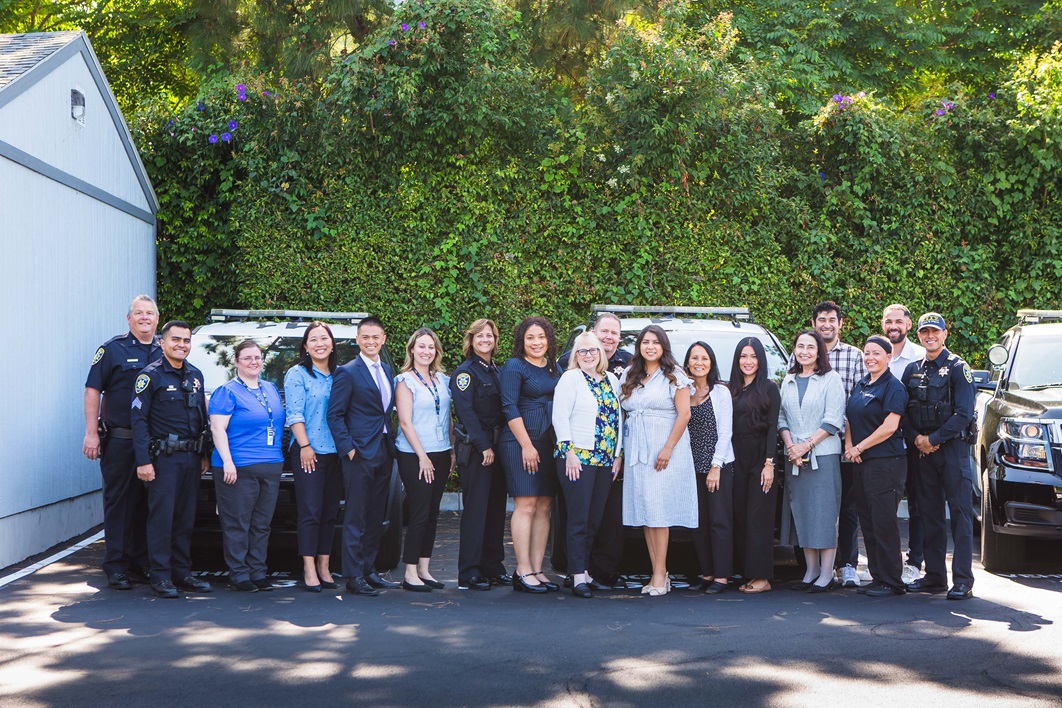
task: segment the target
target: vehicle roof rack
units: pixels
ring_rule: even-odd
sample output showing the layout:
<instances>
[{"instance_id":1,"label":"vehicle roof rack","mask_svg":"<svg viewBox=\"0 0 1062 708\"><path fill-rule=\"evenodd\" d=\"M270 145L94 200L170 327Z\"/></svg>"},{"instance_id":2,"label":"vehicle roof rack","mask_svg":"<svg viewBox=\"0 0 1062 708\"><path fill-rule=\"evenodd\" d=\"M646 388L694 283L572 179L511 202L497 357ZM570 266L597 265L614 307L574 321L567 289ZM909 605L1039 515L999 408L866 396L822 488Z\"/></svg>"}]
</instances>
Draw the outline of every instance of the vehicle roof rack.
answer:
<instances>
[{"instance_id":1,"label":"vehicle roof rack","mask_svg":"<svg viewBox=\"0 0 1062 708\"><path fill-rule=\"evenodd\" d=\"M263 319L301 321L325 320L334 321L348 321L352 323L356 323L370 316L369 313L359 312L334 312L290 310L252 310L230 309L212 309L210 313L210 319L215 322L223 322L244 321L250 319Z\"/></svg>"},{"instance_id":2,"label":"vehicle roof rack","mask_svg":"<svg viewBox=\"0 0 1062 708\"><path fill-rule=\"evenodd\" d=\"M636 305L616 305L594 304L591 311L595 315L604 312L608 312L616 314L639 314L669 316L689 314L700 315L706 315L719 319L730 319L736 321L753 322L750 310L746 307L700 307L692 306L652 305L648 306Z\"/></svg>"},{"instance_id":3,"label":"vehicle roof rack","mask_svg":"<svg viewBox=\"0 0 1062 708\"><path fill-rule=\"evenodd\" d=\"M1062 321L1062 310L1050 310L1022 309L1017 311L1017 315L1020 324L1036 324Z\"/></svg>"}]
</instances>

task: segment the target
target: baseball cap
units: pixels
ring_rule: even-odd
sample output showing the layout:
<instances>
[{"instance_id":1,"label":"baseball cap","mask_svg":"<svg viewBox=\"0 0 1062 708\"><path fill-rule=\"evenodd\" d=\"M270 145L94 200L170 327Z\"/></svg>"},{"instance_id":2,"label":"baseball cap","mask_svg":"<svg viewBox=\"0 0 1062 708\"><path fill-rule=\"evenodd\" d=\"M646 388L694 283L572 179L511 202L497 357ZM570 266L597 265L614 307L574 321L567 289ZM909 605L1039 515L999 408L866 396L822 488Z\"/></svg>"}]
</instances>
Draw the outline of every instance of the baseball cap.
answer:
<instances>
[{"instance_id":1,"label":"baseball cap","mask_svg":"<svg viewBox=\"0 0 1062 708\"><path fill-rule=\"evenodd\" d=\"M935 328L941 330L947 330L946 322L940 313L930 312L929 313L922 314L918 320L917 329L919 331L926 328Z\"/></svg>"}]
</instances>

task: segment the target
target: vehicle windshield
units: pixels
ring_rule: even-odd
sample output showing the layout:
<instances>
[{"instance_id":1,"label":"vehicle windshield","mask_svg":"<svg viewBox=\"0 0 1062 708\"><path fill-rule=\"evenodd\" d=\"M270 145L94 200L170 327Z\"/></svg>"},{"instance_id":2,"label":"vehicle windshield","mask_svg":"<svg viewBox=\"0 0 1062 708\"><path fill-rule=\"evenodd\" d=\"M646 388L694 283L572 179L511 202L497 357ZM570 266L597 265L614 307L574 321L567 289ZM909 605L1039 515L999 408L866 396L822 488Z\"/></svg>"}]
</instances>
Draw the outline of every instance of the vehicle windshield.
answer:
<instances>
[{"instance_id":1,"label":"vehicle windshield","mask_svg":"<svg viewBox=\"0 0 1062 708\"><path fill-rule=\"evenodd\" d=\"M724 380L729 378L736 346L740 340L750 336L747 331L718 331L709 333L684 330L667 332L674 355L679 364L683 362L688 349L695 341L703 341L711 346L717 358L720 378ZM780 383L784 377L787 369L786 363L787 358L777 345L773 342L770 336L764 333L755 335L762 342L768 359L769 377ZM640 331L623 330L619 347L633 354L635 341Z\"/></svg>"},{"instance_id":2,"label":"vehicle windshield","mask_svg":"<svg viewBox=\"0 0 1062 708\"><path fill-rule=\"evenodd\" d=\"M1060 342L1056 339L1047 337L1021 337L1013 355L1014 359L1008 373L1008 388L1015 389L1062 383L1062 359L1059 355Z\"/></svg>"},{"instance_id":3,"label":"vehicle windshield","mask_svg":"<svg viewBox=\"0 0 1062 708\"><path fill-rule=\"evenodd\" d=\"M193 335L193 346L188 358L190 362L203 372L206 392L211 392L235 377L233 352L238 343L251 338L263 348L264 362L260 377L281 387L287 370L298 362L301 333L296 337L257 337L210 335ZM359 349L353 341L337 339L336 344L339 365L349 361L358 354Z\"/></svg>"}]
</instances>

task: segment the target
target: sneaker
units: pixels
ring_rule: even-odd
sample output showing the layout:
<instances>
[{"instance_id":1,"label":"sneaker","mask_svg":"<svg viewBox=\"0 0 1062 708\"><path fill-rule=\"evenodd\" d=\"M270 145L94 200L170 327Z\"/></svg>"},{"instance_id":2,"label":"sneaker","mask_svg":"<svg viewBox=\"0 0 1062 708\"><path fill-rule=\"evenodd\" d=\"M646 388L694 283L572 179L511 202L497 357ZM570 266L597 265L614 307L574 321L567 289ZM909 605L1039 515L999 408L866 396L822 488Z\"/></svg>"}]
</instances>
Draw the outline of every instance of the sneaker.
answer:
<instances>
[{"instance_id":1,"label":"sneaker","mask_svg":"<svg viewBox=\"0 0 1062 708\"><path fill-rule=\"evenodd\" d=\"M905 564L902 571L902 580L905 585L913 582L921 577L921 571L916 567L909 564Z\"/></svg>"},{"instance_id":2,"label":"sneaker","mask_svg":"<svg viewBox=\"0 0 1062 708\"><path fill-rule=\"evenodd\" d=\"M853 588L861 586L858 574L855 568L847 564L841 569L841 583L842 587L849 587Z\"/></svg>"}]
</instances>

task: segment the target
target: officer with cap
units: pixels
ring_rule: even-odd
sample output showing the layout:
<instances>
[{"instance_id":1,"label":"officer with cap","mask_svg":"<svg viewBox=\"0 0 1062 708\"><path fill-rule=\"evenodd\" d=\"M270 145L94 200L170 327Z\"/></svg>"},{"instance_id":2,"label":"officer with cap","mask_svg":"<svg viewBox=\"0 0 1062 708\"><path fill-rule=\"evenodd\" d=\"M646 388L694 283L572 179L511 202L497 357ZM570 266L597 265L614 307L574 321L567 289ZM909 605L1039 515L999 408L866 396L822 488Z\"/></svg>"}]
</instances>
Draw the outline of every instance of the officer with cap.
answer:
<instances>
[{"instance_id":1,"label":"officer with cap","mask_svg":"<svg viewBox=\"0 0 1062 708\"><path fill-rule=\"evenodd\" d=\"M907 390L909 399L903 422L905 439L917 452L915 475L918 500L925 532L924 544L925 576L907 585L908 591L933 593L947 590L946 552L947 544L945 501L950 515L954 550L952 564L953 585L946 595L949 600L960 600L972 597L973 575L972 571L973 517L972 500L973 471L970 466L967 430L973 418L975 394L972 373L966 362L944 348L948 333L944 317L931 311L919 317L917 335L926 352L924 358L908 365L901 379Z\"/></svg>"},{"instance_id":2,"label":"officer with cap","mask_svg":"<svg viewBox=\"0 0 1062 708\"><path fill-rule=\"evenodd\" d=\"M148 295L138 295L132 300L127 315L129 331L111 339L96 350L85 385L84 400L85 433L82 451L89 460L100 460L103 488L105 551L102 567L110 587L120 590L131 589L133 580L147 583L146 566L145 524L147 512L145 488L136 476L130 415L130 407L135 379L142 369L162 356L156 331L159 318L156 302Z\"/></svg>"},{"instance_id":3,"label":"officer with cap","mask_svg":"<svg viewBox=\"0 0 1062 708\"><path fill-rule=\"evenodd\" d=\"M150 585L157 596L164 598L177 598L179 589L196 592L211 592L210 583L192 576L190 548L199 478L209 467L208 423L203 374L185 360L191 348L191 327L183 321L172 321L164 325L161 334L162 358L147 366L136 378L131 409L134 448L138 477L146 483L148 503L147 537Z\"/></svg>"}]
</instances>

